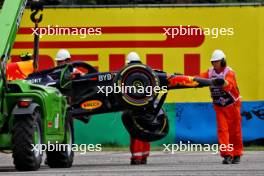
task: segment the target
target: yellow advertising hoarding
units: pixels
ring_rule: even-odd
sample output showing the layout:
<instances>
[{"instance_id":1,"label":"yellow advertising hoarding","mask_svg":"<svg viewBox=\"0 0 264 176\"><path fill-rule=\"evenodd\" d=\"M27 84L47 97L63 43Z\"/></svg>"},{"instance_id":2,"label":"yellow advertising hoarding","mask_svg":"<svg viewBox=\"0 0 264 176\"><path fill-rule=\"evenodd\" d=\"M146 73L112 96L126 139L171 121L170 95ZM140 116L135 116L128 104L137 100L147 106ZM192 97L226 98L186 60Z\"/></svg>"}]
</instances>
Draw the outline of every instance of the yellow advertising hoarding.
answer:
<instances>
[{"instance_id":1,"label":"yellow advertising hoarding","mask_svg":"<svg viewBox=\"0 0 264 176\"><path fill-rule=\"evenodd\" d=\"M251 101L264 100L264 80L263 62L264 50L264 7L191 7L187 8L173 7L171 8L69 8L47 9L43 11L43 20L40 24L39 32L42 34L40 40L40 56L42 67L45 68L54 66L53 60L59 48L65 48L70 51L74 59L86 61L92 65L97 67L100 71L106 71L118 69L124 63L125 55L131 51L137 51L142 58L143 62L155 68L164 70L169 73L183 73L193 75L206 70L211 66L210 59L212 51L217 48L224 50L227 56L227 63L237 72L237 78L243 100ZM20 28L12 54L14 59L23 51L27 51L32 52L33 42L34 25L30 20L30 10L25 11ZM176 90L170 92L166 102L206 102L210 101L209 91L206 87L201 89Z\"/></svg>"}]
</instances>

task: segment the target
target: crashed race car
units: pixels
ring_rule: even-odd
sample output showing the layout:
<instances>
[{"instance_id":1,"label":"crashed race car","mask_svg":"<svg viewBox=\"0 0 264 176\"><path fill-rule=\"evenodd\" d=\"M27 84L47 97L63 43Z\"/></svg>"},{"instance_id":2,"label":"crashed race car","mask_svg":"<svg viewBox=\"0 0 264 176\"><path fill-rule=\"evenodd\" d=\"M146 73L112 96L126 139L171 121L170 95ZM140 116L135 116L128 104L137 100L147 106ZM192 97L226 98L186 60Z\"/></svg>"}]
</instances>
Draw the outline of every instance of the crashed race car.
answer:
<instances>
[{"instance_id":1,"label":"crashed race car","mask_svg":"<svg viewBox=\"0 0 264 176\"><path fill-rule=\"evenodd\" d=\"M92 66L84 62L73 62L68 64L62 65L51 69L33 73L26 79L32 83L56 87L65 95L68 97L68 101L71 107L70 113L72 117L80 120L84 122L88 122L91 115L112 112L123 111L122 116L122 120L125 127L132 137L145 141L156 141L166 136L169 130L168 119L166 114L162 107L169 90L183 88L192 88L201 87L224 83L224 80L213 80L176 74L169 75L165 72L158 70L154 70L148 66L140 63L129 64L116 72L99 72ZM81 70L82 73L74 73L75 69Z\"/></svg>"}]
</instances>

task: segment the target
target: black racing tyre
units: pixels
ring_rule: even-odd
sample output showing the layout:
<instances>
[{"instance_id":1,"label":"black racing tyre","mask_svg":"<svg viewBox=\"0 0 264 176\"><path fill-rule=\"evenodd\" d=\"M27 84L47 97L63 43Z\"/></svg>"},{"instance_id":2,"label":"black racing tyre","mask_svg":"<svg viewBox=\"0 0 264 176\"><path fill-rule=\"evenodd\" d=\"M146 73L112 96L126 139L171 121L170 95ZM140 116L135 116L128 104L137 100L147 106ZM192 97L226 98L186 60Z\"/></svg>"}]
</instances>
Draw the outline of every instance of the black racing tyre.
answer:
<instances>
[{"instance_id":1,"label":"black racing tyre","mask_svg":"<svg viewBox=\"0 0 264 176\"><path fill-rule=\"evenodd\" d=\"M169 129L169 125L167 116L164 110L162 109L161 109L159 114L155 117L154 115L141 113L138 114L132 111L127 111L123 112L122 117L122 122L126 129L133 138L141 140L150 142L162 139L163 138L168 134Z\"/></svg>"},{"instance_id":2,"label":"black racing tyre","mask_svg":"<svg viewBox=\"0 0 264 176\"><path fill-rule=\"evenodd\" d=\"M63 143L63 144L67 144L65 148L61 146L59 151L48 151L46 152L47 156L47 165L52 168L67 168L71 167L73 162L74 156L74 151L72 150L72 146L74 142L74 138L73 123L71 119L67 119L65 125L65 137Z\"/></svg>"},{"instance_id":3,"label":"black racing tyre","mask_svg":"<svg viewBox=\"0 0 264 176\"><path fill-rule=\"evenodd\" d=\"M42 136L41 116L40 109L37 107L31 115L19 115L15 116L14 125L12 130L12 134L13 154L14 164L17 170L22 171L34 171L40 168L40 167L42 160L42 153L41 149L42 139L43 134ZM35 147L31 146L33 145L37 147Z\"/></svg>"},{"instance_id":4,"label":"black racing tyre","mask_svg":"<svg viewBox=\"0 0 264 176\"><path fill-rule=\"evenodd\" d=\"M116 93L115 94L116 97L118 102L123 105L134 108L135 107L139 107L139 108L147 106L151 104L155 98L157 94L153 89L161 85L160 84L159 79L154 71L149 67L145 65L141 64L129 64L120 71L117 74L114 79L114 87L117 87L122 88L120 92Z\"/></svg>"}]
</instances>

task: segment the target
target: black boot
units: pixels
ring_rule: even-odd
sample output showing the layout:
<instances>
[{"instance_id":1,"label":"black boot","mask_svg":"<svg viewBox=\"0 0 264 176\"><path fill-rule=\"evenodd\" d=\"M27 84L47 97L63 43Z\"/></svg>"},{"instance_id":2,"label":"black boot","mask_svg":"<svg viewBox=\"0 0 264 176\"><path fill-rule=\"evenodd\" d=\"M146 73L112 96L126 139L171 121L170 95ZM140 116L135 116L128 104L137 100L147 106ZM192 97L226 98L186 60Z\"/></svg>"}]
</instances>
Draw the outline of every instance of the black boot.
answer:
<instances>
[{"instance_id":1,"label":"black boot","mask_svg":"<svg viewBox=\"0 0 264 176\"><path fill-rule=\"evenodd\" d=\"M232 157L229 155L225 156L224 157L224 161L223 159L222 164L231 164L232 162Z\"/></svg>"},{"instance_id":2,"label":"black boot","mask_svg":"<svg viewBox=\"0 0 264 176\"><path fill-rule=\"evenodd\" d=\"M147 158L142 158L141 163L142 164L147 164Z\"/></svg>"},{"instance_id":3,"label":"black boot","mask_svg":"<svg viewBox=\"0 0 264 176\"><path fill-rule=\"evenodd\" d=\"M130 164L133 165L140 165L141 163L141 159L131 159L131 160Z\"/></svg>"},{"instance_id":4,"label":"black boot","mask_svg":"<svg viewBox=\"0 0 264 176\"><path fill-rule=\"evenodd\" d=\"M240 162L240 156L234 156L233 161L232 159L232 164L239 164Z\"/></svg>"},{"instance_id":5,"label":"black boot","mask_svg":"<svg viewBox=\"0 0 264 176\"><path fill-rule=\"evenodd\" d=\"M48 165L48 162L47 157L44 162L45 165Z\"/></svg>"}]
</instances>

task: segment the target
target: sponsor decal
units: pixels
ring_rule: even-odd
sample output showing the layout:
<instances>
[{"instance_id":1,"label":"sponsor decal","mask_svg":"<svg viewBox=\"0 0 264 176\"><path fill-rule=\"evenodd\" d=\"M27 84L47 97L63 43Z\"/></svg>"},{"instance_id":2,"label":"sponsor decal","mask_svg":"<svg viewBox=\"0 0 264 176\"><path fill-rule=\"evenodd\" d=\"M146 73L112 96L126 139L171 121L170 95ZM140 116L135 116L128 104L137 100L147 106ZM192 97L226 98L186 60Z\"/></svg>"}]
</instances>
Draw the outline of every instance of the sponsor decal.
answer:
<instances>
[{"instance_id":1,"label":"sponsor decal","mask_svg":"<svg viewBox=\"0 0 264 176\"><path fill-rule=\"evenodd\" d=\"M99 82L104 81L108 81L112 80L113 76L109 73L106 74L98 75L98 81L101 81Z\"/></svg>"},{"instance_id":2,"label":"sponsor decal","mask_svg":"<svg viewBox=\"0 0 264 176\"><path fill-rule=\"evenodd\" d=\"M98 100L88 100L90 101L86 101L83 103L81 105L82 108L85 109L89 110L96 109L102 106L102 102Z\"/></svg>"}]
</instances>

